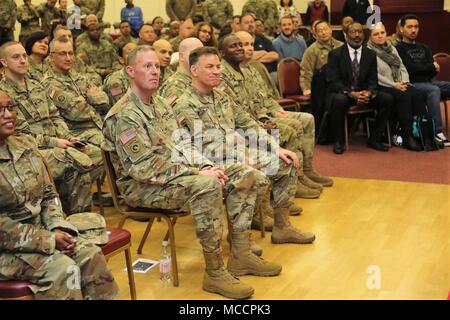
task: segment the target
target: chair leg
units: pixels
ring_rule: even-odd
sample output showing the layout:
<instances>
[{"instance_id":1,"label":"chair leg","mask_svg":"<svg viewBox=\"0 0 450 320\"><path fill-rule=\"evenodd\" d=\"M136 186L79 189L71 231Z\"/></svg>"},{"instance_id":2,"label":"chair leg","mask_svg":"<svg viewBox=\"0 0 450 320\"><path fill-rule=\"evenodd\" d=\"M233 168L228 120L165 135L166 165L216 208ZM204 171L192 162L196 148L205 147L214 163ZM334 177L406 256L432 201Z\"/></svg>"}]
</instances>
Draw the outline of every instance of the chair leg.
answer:
<instances>
[{"instance_id":1,"label":"chair leg","mask_svg":"<svg viewBox=\"0 0 450 320\"><path fill-rule=\"evenodd\" d=\"M172 220L172 223L173 226L174 228L177 221L177 217L173 217L175 218L172 218L171 222ZM169 231L167 231L165 237L164 236L164 241L167 241L168 240L170 235L169 236Z\"/></svg>"},{"instance_id":2,"label":"chair leg","mask_svg":"<svg viewBox=\"0 0 450 320\"><path fill-rule=\"evenodd\" d=\"M388 141L388 145L390 149L392 146L391 136L390 129L390 123L391 122L387 121L387 129Z\"/></svg>"},{"instance_id":3,"label":"chair leg","mask_svg":"<svg viewBox=\"0 0 450 320\"><path fill-rule=\"evenodd\" d=\"M119 222L118 227L120 229L122 229L125 222L128 217L129 219L129 215L127 214L123 214L123 216Z\"/></svg>"},{"instance_id":4,"label":"chair leg","mask_svg":"<svg viewBox=\"0 0 450 320\"><path fill-rule=\"evenodd\" d=\"M449 130L448 126L449 128L448 119L448 107L447 102L450 100L444 100L444 109L445 119L446 133L447 137L448 135Z\"/></svg>"},{"instance_id":5,"label":"chair leg","mask_svg":"<svg viewBox=\"0 0 450 320\"><path fill-rule=\"evenodd\" d=\"M137 253L140 254L142 253L142 250L149 234L151 230L153 222L154 222L154 218L150 218L149 222L148 223L145 231L138 248Z\"/></svg>"},{"instance_id":6,"label":"chair leg","mask_svg":"<svg viewBox=\"0 0 450 320\"><path fill-rule=\"evenodd\" d=\"M136 291L134 275L132 265L132 260L131 255L130 248L127 248L124 253L125 253L125 257L127 269L129 284L130 291L130 295L132 300L136 300Z\"/></svg>"},{"instance_id":7,"label":"chair leg","mask_svg":"<svg viewBox=\"0 0 450 320\"><path fill-rule=\"evenodd\" d=\"M104 213L104 205L102 193L102 180L103 174L102 177L97 178L96 182L97 186L97 192L99 204L99 206L100 213L103 217Z\"/></svg>"},{"instance_id":8,"label":"chair leg","mask_svg":"<svg viewBox=\"0 0 450 320\"><path fill-rule=\"evenodd\" d=\"M178 271L176 253L175 237L173 225L171 219L168 217L163 217L164 220L166 220L168 227L169 237L170 241L171 261L172 267L173 273L172 271L173 279L173 286L178 287L179 285Z\"/></svg>"},{"instance_id":9,"label":"chair leg","mask_svg":"<svg viewBox=\"0 0 450 320\"><path fill-rule=\"evenodd\" d=\"M345 145L345 150L347 151L349 150L349 146L348 129L348 122L347 115L345 115L344 118L344 129Z\"/></svg>"}]
</instances>

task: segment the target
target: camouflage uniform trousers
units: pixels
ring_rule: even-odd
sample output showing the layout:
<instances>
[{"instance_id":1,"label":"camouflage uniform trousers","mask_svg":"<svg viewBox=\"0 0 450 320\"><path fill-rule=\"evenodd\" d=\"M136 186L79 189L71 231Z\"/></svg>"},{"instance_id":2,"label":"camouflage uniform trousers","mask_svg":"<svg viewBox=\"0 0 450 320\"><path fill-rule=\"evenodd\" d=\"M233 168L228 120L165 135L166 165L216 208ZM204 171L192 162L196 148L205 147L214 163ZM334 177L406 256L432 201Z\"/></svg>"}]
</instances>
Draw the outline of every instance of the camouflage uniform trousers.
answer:
<instances>
[{"instance_id":1,"label":"camouflage uniform trousers","mask_svg":"<svg viewBox=\"0 0 450 320\"><path fill-rule=\"evenodd\" d=\"M134 207L158 208L172 210L189 211L193 217L196 225L196 233L205 252L210 253L217 252L220 248L220 243L223 232L223 226L221 220L224 213L222 185L213 178L209 176L196 175L194 176L180 176L163 185L131 183L124 188L119 184L119 188L127 204Z\"/></svg>"},{"instance_id":2,"label":"camouflage uniform trousers","mask_svg":"<svg viewBox=\"0 0 450 320\"><path fill-rule=\"evenodd\" d=\"M39 150L44 157L48 165L51 174L55 182L55 185L60 196L64 212L69 215L75 213L89 211L92 204L92 195L91 191L92 183L101 175L103 171L101 153L99 148L92 145L89 145L81 152L73 148L69 150L58 148Z\"/></svg>"},{"instance_id":3,"label":"camouflage uniform trousers","mask_svg":"<svg viewBox=\"0 0 450 320\"><path fill-rule=\"evenodd\" d=\"M0 277L10 279L28 280L33 284L29 287L34 293L34 298L38 300L77 299L104 300L116 299L118 294L118 288L113 276L108 267L100 248L92 244L85 243L78 237L74 254L70 257L58 251L44 259L39 265L30 264L33 260L33 256L36 256L36 261L42 261L42 254L34 253L21 253L20 256L27 256L24 260L15 254L5 253L0 253Z\"/></svg>"}]
</instances>

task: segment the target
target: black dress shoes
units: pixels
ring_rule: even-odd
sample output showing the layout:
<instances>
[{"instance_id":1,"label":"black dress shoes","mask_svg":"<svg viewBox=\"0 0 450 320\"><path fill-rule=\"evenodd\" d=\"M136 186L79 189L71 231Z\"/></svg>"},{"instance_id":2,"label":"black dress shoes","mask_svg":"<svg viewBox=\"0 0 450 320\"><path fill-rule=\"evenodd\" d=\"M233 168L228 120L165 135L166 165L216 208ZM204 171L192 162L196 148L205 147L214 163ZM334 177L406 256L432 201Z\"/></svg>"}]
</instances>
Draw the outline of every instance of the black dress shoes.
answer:
<instances>
[{"instance_id":1,"label":"black dress shoes","mask_svg":"<svg viewBox=\"0 0 450 320\"><path fill-rule=\"evenodd\" d=\"M336 154L343 154L344 152L344 146L339 142L335 142L333 146L333 152Z\"/></svg>"},{"instance_id":2,"label":"black dress shoes","mask_svg":"<svg viewBox=\"0 0 450 320\"><path fill-rule=\"evenodd\" d=\"M379 142L373 140L369 140L367 144L367 146L371 148L376 150L385 152L389 151L389 147Z\"/></svg>"}]
</instances>

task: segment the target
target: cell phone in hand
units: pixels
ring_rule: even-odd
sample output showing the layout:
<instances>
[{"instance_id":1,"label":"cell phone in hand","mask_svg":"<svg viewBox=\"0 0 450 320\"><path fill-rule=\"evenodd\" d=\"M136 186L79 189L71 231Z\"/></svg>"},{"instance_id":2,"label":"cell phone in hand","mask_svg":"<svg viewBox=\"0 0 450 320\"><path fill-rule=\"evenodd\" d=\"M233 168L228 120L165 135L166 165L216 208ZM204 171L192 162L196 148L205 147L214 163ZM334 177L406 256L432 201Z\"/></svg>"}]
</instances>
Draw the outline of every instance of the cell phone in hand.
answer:
<instances>
[{"instance_id":1,"label":"cell phone in hand","mask_svg":"<svg viewBox=\"0 0 450 320\"><path fill-rule=\"evenodd\" d=\"M86 141L81 140L73 142L73 145L77 148L82 148L86 147L87 143Z\"/></svg>"}]
</instances>

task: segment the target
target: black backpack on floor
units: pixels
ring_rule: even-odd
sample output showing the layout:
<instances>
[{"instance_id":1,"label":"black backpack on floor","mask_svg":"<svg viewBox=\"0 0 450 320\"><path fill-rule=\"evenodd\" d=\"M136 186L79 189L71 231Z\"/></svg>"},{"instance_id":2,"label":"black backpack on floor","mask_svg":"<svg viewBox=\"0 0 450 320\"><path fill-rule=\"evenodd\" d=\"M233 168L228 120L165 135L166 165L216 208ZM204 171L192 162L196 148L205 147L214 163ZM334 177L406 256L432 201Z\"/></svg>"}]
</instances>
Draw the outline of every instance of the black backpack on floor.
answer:
<instances>
[{"instance_id":1,"label":"black backpack on floor","mask_svg":"<svg viewBox=\"0 0 450 320\"><path fill-rule=\"evenodd\" d=\"M415 116L413 122L412 127L413 135L419 142L421 146L423 151L434 151L439 150L439 146L437 142L434 137L435 137L435 125L433 119L427 115L423 116Z\"/></svg>"}]
</instances>

